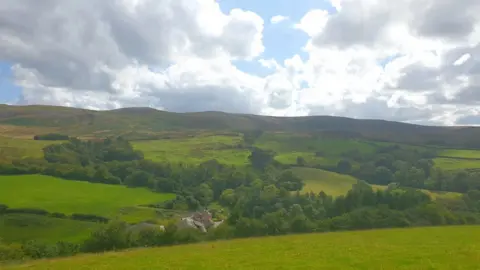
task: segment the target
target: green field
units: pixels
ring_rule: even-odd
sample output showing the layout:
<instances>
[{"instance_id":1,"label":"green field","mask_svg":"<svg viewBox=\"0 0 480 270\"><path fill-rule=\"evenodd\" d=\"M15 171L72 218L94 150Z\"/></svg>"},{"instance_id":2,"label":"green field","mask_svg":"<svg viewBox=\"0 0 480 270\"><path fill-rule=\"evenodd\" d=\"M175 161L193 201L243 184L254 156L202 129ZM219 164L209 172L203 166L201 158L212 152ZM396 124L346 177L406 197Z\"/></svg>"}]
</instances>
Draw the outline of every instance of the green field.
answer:
<instances>
[{"instance_id":1,"label":"green field","mask_svg":"<svg viewBox=\"0 0 480 270\"><path fill-rule=\"evenodd\" d=\"M146 159L161 162L180 162L197 164L208 160L215 159L222 163L241 166L248 163L249 150L237 147L242 141L242 136L215 135L211 133L199 133L195 136L191 135L183 138L177 138L156 140L136 141L132 142L133 146L144 153ZM391 145L391 143L366 141L350 139L334 139L290 133L265 133L254 142L256 147L276 151L275 159L285 165L296 165L298 157L304 157L307 166L335 166L342 158L342 154L349 151L358 151L362 153L373 153L378 147ZM451 149L439 151L439 157L434 159L435 166L447 170L474 169L480 168L480 160L473 160L473 158L480 158L480 151L474 150L460 150ZM402 145L403 148L425 150L426 147ZM358 166L356 162L352 162L353 167Z\"/></svg>"},{"instance_id":2,"label":"green field","mask_svg":"<svg viewBox=\"0 0 480 270\"><path fill-rule=\"evenodd\" d=\"M352 185L356 183L357 179L351 176L345 175L340 174L319 169L309 168L303 168L297 167L290 169L294 174L304 180L305 185L302 191L305 192L312 192L317 193L323 191L327 194L333 196L337 196L346 194L352 187Z\"/></svg>"},{"instance_id":3,"label":"green field","mask_svg":"<svg viewBox=\"0 0 480 270\"><path fill-rule=\"evenodd\" d=\"M0 202L7 205L12 208L38 208L53 212L58 212L66 214L76 213L95 214L110 217L116 216L120 209L133 206L164 201L175 197L171 194L165 194L155 193L143 188L129 188L122 186L99 184L77 181L65 180L53 177L36 175L24 175L20 176L0 176Z\"/></svg>"},{"instance_id":4,"label":"green field","mask_svg":"<svg viewBox=\"0 0 480 270\"><path fill-rule=\"evenodd\" d=\"M250 153L247 149L239 148L238 145L242 143L242 136L232 136L205 134L199 134L194 137L139 141L132 142L135 149L143 151L146 159L160 162L164 161L193 163L197 164L211 159L215 159L224 164L240 165L244 165L248 163L248 157ZM355 150L359 150L366 153L372 152L377 146L373 143L354 140L337 140L312 137L293 134L271 133L266 133L259 138L255 144L259 148L271 150L277 153L275 159L284 164L296 165L297 157L301 156L311 165L336 165L341 158L341 154L347 151ZM320 152L322 156L316 156L315 152Z\"/></svg>"},{"instance_id":5,"label":"green field","mask_svg":"<svg viewBox=\"0 0 480 270\"><path fill-rule=\"evenodd\" d=\"M444 150L439 152L439 156L449 157L458 158L463 158L480 159L480 150L462 150L454 149L450 149L448 150Z\"/></svg>"},{"instance_id":6,"label":"green field","mask_svg":"<svg viewBox=\"0 0 480 270\"><path fill-rule=\"evenodd\" d=\"M187 138L140 141L131 142L135 149L142 151L147 159L159 162L167 161L172 162L192 163L196 164L213 159L215 159L222 163L238 165L245 165L248 161L248 155L250 154L248 150L235 148L237 144L241 143L242 139L240 136L202 136Z\"/></svg>"},{"instance_id":7,"label":"green field","mask_svg":"<svg viewBox=\"0 0 480 270\"><path fill-rule=\"evenodd\" d=\"M451 158L435 158L434 160L435 166L440 168L444 170L453 170L472 169L479 169L480 167L480 160L459 159Z\"/></svg>"},{"instance_id":8,"label":"green field","mask_svg":"<svg viewBox=\"0 0 480 270\"><path fill-rule=\"evenodd\" d=\"M422 191L428 195L434 200L438 198L447 199L457 199L461 197L462 195L462 193L454 192L436 191L434 191L422 189L421 191Z\"/></svg>"},{"instance_id":9,"label":"green field","mask_svg":"<svg viewBox=\"0 0 480 270\"><path fill-rule=\"evenodd\" d=\"M305 185L302 192L311 192L318 193L323 190L327 195L336 196L345 195L358 180L352 176L340 174L319 169L295 167L290 170L304 181ZM453 198L458 198L463 194L454 192L434 191L421 189L421 190L433 199L442 198L450 199ZM371 185L374 190L387 188L385 187L387 186Z\"/></svg>"},{"instance_id":10,"label":"green field","mask_svg":"<svg viewBox=\"0 0 480 270\"><path fill-rule=\"evenodd\" d=\"M5 242L19 242L31 240L35 240L47 243L54 243L58 241L65 241L76 242L84 239L89 236L91 231L100 226L99 223L88 222L66 219L60 219L38 215L22 214L9 214L0 216L0 238Z\"/></svg>"},{"instance_id":11,"label":"green field","mask_svg":"<svg viewBox=\"0 0 480 270\"><path fill-rule=\"evenodd\" d=\"M42 149L46 146L55 143L59 143L62 141L38 141L31 139L23 139L4 137L0 136L0 160L9 160L28 157L39 158L43 157L43 153Z\"/></svg>"},{"instance_id":12,"label":"green field","mask_svg":"<svg viewBox=\"0 0 480 270\"><path fill-rule=\"evenodd\" d=\"M305 160L307 165L312 166L316 166L320 165L327 166L334 166L342 159L342 155L346 152L354 150L363 153L372 153L379 145L376 143L350 139L336 139L324 138L317 136L310 136L301 134L287 133L266 133L256 140L255 146L264 149L275 151L277 154L275 159L281 163L291 165L297 164L297 158L302 156Z\"/></svg>"},{"instance_id":13,"label":"green field","mask_svg":"<svg viewBox=\"0 0 480 270\"><path fill-rule=\"evenodd\" d=\"M297 165L297 158L300 157L304 158L308 166L322 165L325 166L335 166L341 158L335 157L321 157L315 156L314 152L305 152L292 151L288 152L281 152L275 156L275 160L283 164L292 165Z\"/></svg>"},{"instance_id":14,"label":"green field","mask_svg":"<svg viewBox=\"0 0 480 270\"><path fill-rule=\"evenodd\" d=\"M255 145L262 148L269 149L279 152L300 151L316 152L318 151L322 152L325 156L338 156L344 152L349 150L356 149L363 153L369 153L374 151L377 146L375 144L353 139L337 139L325 138L318 136L310 136L301 134L287 133L265 133L256 141Z\"/></svg>"},{"instance_id":15,"label":"green field","mask_svg":"<svg viewBox=\"0 0 480 270\"><path fill-rule=\"evenodd\" d=\"M298 235L245 239L159 248L133 250L124 252L89 255L83 255L62 259L35 261L26 264L6 267L6 269L60 270L67 269L96 269L100 270L137 269L257 269L339 269L343 270L352 269L386 269L390 270L401 269L478 269L480 262L480 245L475 235L480 235L480 226L462 226L460 227L446 227L394 229Z\"/></svg>"}]
</instances>

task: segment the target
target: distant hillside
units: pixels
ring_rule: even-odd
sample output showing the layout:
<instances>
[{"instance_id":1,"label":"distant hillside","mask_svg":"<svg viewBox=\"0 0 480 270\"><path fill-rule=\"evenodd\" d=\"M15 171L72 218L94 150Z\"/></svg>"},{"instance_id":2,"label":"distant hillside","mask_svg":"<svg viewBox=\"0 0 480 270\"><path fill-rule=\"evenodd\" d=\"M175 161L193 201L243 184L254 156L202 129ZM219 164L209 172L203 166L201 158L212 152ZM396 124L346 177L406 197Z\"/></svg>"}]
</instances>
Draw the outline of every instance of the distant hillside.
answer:
<instances>
[{"instance_id":1,"label":"distant hillside","mask_svg":"<svg viewBox=\"0 0 480 270\"><path fill-rule=\"evenodd\" d=\"M279 117L238 114L231 114L220 112L176 113L161 111L149 108L128 108L106 111L97 111L74 108L49 106L18 106L0 105L0 126L42 128L43 133L46 129L70 135L81 136L101 137L116 134L121 134L135 138L147 138L163 132L204 130L221 131L235 131L239 132L260 129L266 131L308 133L334 137L363 138L386 141L419 144L426 144L472 148L480 148L480 128L472 127L451 127L425 126L382 120L364 120L341 117L325 116L291 117Z\"/></svg>"}]
</instances>

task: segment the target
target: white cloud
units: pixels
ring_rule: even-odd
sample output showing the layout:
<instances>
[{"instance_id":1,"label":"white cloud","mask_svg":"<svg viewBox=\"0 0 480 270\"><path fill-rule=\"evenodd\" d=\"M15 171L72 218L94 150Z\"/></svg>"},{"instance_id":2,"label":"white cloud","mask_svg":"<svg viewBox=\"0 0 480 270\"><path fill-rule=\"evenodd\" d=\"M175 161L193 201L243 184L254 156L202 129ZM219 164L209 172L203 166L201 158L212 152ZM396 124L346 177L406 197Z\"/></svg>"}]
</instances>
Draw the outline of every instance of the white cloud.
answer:
<instances>
[{"instance_id":1,"label":"white cloud","mask_svg":"<svg viewBox=\"0 0 480 270\"><path fill-rule=\"evenodd\" d=\"M263 53L263 19L253 12L235 9L226 14L222 13L218 4L214 0L112 1L72 1L50 0L46 2L5 0L0 9L0 59L15 63L14 70L15 82L23 88L22 103L43 103L104 109L125 106L143 106L148 103L155 107L178 111L214 109L232 111L247 111L257 113L261 111L262 101L259 91L263 86L260 78L240 72L229 61L237 59L253 59Z\"/></svg>"},{"instance_id":2,"label":"white cloud","mask_svg":"<svg viewBox=\"0 0 480 270\"><path fill-rule=\"evenodd\" d=\"M309 35L311 37L317 35L322 32L324 27L327 22L328 18L328 12L324 10L316 9L314 9L305 14L298 24L295 25L295 28L299 29L303 31Z\"/></svg>"},{"instance_id":3,"label":"white cloud","mask_svg":"<svg viewBox=\"0 0 480 270\"><path fill-rule=\"evenodd\" d=\"M309 11L296 27L312 37L304 49L310 54L304 64L305 76L309 87L301 91L301 103L313 113L330 113L357 117L380 118L417 122L440 122L450 124L461 118L463 113L471 113L471 110L457 110L458 106L470 108L480 105L480 63L471 56L480 54L479 35L480 19L472 20L473 11L480 12L480 2L467 0L462 1L444 0L440 1L426 0L420 6L417 2L407 1L388 2L375 0L343 0L341 4L341 11L335 14L327 14L321 11ZM455 11L458 16L433 16L433 11L442 12L449 9ZM459 27L458 31L448 31L452 27ZM416 99L409 99L414 94ZM382 62L390 57L390 61Z\"/></svg>"},{"instance_id":4,"label":"white cloud","mask_svg":"<svg viewBox=\"0 0 480 270\"><path fill-rule=\"evenodd\" d=\"M277 61L274 59L259 59L258 61L262 66L267 68L270 69L279 69L281 68Z\"/></svg>"},{"instance_id":5,"label":"white cloud","mask_svg":"<svg viewBox=\"0 0 480 270\"><path fill-rule=\"evenodd\" d=\"M309 36L306 45L286 60L264 57L264 52L275 48L265 48L263 40L264 19L253 11L234 9L225 14L215 0L144 0L66 1L4 0L0 8L0 59L13 63L14 82L23 88L22 102L51 104L103 109L131 106L148 106L175 111L217 110L277 115L323 114L367 118L381 118L419 123L471 123L478 120L480 100L480 19L480 2L473 0L405 0L397 1L365 0L330 0L337 13L318 9L310 10L293 27ZM235 60L245 60L270 69L271 75L261 76L240 70L231 63ZM293 15L286 12L270 18L270 23L278 23ZM277 47L290 40L276 40Z\"/></svg>"},{"instance_id":6,"label":"white cloud","mask_svg":"<svg viewBox=\"0 0 480 270\"><path fill-rule=\"evenodd\" d=\"M471 55L469 53L465 53L467 54L464 54L456 60L453 64L454 66L458 66L463 64L470 59Z\"/></svg>"},{"instance_id":7,"label":"white cloud","mask_svg":"<svg viewBox=\"0 0 480 270\"><path fill-rule=\"evenodd\" d=\"M289 19L289 17L287 16L280 15L276 15L272 17L271 16L270 22L273 24L277 24L281 22Z\"/></svg>"}]
</instances>

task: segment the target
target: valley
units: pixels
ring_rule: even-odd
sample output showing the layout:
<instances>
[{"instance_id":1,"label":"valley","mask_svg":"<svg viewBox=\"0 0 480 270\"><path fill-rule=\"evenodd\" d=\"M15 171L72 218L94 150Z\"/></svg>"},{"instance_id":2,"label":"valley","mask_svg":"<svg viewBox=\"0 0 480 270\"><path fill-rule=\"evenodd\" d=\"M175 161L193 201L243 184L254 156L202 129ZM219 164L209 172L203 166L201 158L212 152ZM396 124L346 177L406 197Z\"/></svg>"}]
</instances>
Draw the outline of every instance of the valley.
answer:
<instances>
[{"instance_id":1,"label":"valley","mask_svg":"<svg viewBox=\"0 0 480 270\"><path fill-rule=\"evenodd\" d=\"M26 106L0 106L0 261L28 262L32 259L61 257L83 253L101 252L149 246L180 245L176 247L128 252L119 268L143 257L151 266L163 261L167 267L189 268L190 263L200 269L223 269L211 258L201 265L193 254L188 262L175 262L176 255L181 257L195 249L216 248L203 255L223 258L226 268L240 263L247 269L268 265L269 260L286 253L297 254L303 260L315 255L306 249L318 249L329 253L327 245L335 245L335 256L326 254L322 266L334 269L364 269L368 263L377 267L389 265L386 260L374 260L375 255L397 243L397 249L392 249L390 269L406 269L415 257L413 250L409 252L407 246L422 243L433 246L438 235L445 235L441 247L449 245L473 264L480 248L472 243L465 252L455 248L455 237L467 238L461 228L477 233L478 227L458 226L480 224L480 148L476 148L477 128L455 129L447 127L425 127L385 121L322 117L282 118L216 113L178 114L138 108L99 112L59 107ZM222 225L204 234L194 231L173 229L181 218L205 208L210 210L215 221L225 221ZM124 253L108 253L102 257L87 255L73 258L31 263L32 269L60 269L80 259L95 266L99 260L108 261ZM246 250L260 248L260 241L272 246L272 257L248 258ZM127 229L136 224L149 224L148 228L166 227L166 232L149 229L133 235ZM378 239L369 257L362 253L364 239L370 237ZM387 228L437 226L449 227L380 230ZM351 263L335 264L333 259L341 257ZM297 234L315 233L316 241L308 242L310 237ZM213 240L223 241L186 246L182 245ZM266 239L228 239L267 236ZM335 232L366 229L372 232ZM359 253L341 253L349 247ZM314 261L297 267L315 267ZM284 269L296 269L286 261ZM433 256L439 256L439 250L431 250ZM156 252L169 254L162 257L155 256ZM413 242L403 242L402 234ZM233 259L228 257L238 253L243 255ZM453 269L446 265L434 269ZM273 248L274 242L286 245ZM257 264L248 264L247 260L255 260ZM229 243L240 243L238 248ZM348 247L349 238L354 243Z\"/></svg>"}]
</instances>

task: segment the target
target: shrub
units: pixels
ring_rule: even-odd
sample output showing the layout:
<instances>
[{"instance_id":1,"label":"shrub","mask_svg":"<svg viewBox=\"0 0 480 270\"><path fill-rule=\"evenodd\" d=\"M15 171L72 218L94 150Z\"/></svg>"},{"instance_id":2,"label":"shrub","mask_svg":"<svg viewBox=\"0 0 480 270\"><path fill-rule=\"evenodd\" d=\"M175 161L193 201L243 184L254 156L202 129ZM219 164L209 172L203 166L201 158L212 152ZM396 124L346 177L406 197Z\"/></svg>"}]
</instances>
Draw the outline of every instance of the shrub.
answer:
<instances>
[{"instance_id":1,"label":"shrub","mask_svg":"<svg viewBox=\"0 0 480 270\"><path fill-rule=\"evenodd\" d=\"M8 206L4 204L0 204L0 214L6 213L6 212L8 208Z\"/></svg>"},{"instance_id":2,"label":"shrub","mask_svg":"<svg viewBox=\"0 0 480 270\"><path fill-rule=\"evenodd\" d=\"M87 252L99 252L115 250L120 250L135 246L134 245L131 235L127 230L128 225L124 222L113 222L98 230L94 231L88 239L84 243L82 247L82 251Z\"/></svg>"},{"instance_id":3,"label":"shrub","mask_svg":"<svg viewBox=\"0 0 480 270\"><path fill-rule=\"evenodd\" d=\"M55 213L50 213L49 216L55 218L63 218L61 219L68 217L63 213L53 212Z\"/></svg>"},{"instance_id":4,"label":"shrub","mask_svg":"<svg viewBox=\"0 0 480 270\"><path fill-rule=\"evenodd\" d=\"M31 208L8 208L6 209L5 209L4 213L15 213L30 214L39 215L43 215L45 216L49 214L49 212L45 210L41 209Z\"/></svg>"},{"instance_id":5,"label":"shrub","mask_svg":"<svg viewBox=\"0 0 480 270\"><path fill-rule=\"evenodd\" d=\"M91 214L83 214L75 213L71 215L71 218L75 220L88 221L97 222L106 223L110 220L108 218L95 215Z\"/></svg>"},{"instance_id":6,"label":"shrub","mask_svg":"<svg viewBox=\"0 0 480 270\"><path fill-rule=\"evenodd\" d=\"M23 260L27 258L26 254L23 251L20 245L10 245L2 244L0 241L0 262L11 261L18 261Z\"/></svg>"},{"instance_id":7,"label":"shrub","mask_svg":"<svg viewBox=\"0 0 480 270\"><path fill-rule=\"evenodd\" d=\"M34 259L46 258L50 258L58 256L58 253L55 246L50 246L44 243L38 242L33 240L27 242L22 245L22 250L26 256L31 258Z\"/></svg>"}]
</instances>

